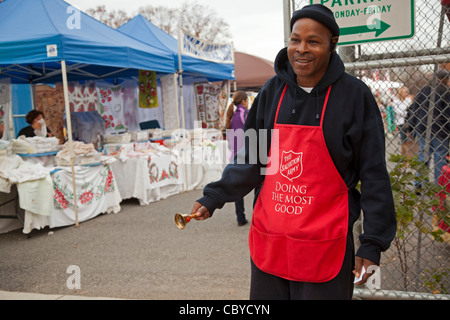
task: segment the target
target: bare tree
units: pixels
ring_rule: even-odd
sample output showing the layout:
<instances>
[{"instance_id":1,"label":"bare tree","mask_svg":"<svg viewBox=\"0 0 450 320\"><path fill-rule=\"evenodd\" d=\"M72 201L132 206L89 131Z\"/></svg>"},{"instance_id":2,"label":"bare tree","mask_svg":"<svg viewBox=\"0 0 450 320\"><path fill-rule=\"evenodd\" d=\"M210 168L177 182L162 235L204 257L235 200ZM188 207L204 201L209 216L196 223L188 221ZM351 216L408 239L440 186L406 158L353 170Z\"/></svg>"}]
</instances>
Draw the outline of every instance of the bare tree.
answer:
<instances>
[{"instance_id":1,"label":"bare tree","mask_svg":"<svg viewBox=\"0 0 450 320\"><path fill-rule=\"evenodd\" d=\"M178 36L178 24L189 33L203 40L216 43L221 42L229 42L230 34L229 29L229 25L224 19L220 18L214 10L207 6L194 2L184 2L181 8L173 9L162 6L156 7L148 6L139 8L139 13L141 14L154 24L163 30L176 37Z\"/></svg>"},{"instance_id":2,"label":"bare tree","mask_svg":"<svg viewBox=\"0 0 450 320\"><path fill-rule=\"evenodd\" d=\"M195 2L184 2L181 8L173 9L162 6L154 7L149 5L139 9L139 13L161 29L176 37L178 36L178 27L179 25L190 34L202 40L215 43L224 42L229 42L230 35L228 23L223 19L218 17L217 13L209 7Z\"/></svg>"},{"instance_id":3,"label":"bare tree","mask_svg":"<svg viewBox=\"0 0 450 320\"><path fill-rule=\"evenodd\" d=\"M224 19L220 18L214 10L207 6L198 3L184 2L181 9L180 20L180 25L189 33L200 39L211 42L216 43L229 42L230 35L229 30L229 24Z\"/></svg>"},{"instance_id":4,"label":"bare tree","mask_svg":"<svg viewBox=\"0 0 450 320\"><path fill-rule=\"evenodd\" d=\"M170 8L164 6L160 6L154 7L149 5L147 6L139 8L139 14L140 14L150 21L155 25L166 32L174 36L177 36L178 24L179 14L179 10Z\"/></svg>"},{"instance_id":5,"label":"bare tree","mask_svg":"<svg viewBox=\"0 0 450 320\"><path fill-rule=\"evenodd\" d=\"M125 11L121 10L112 10L110 11L106 9L105 5L100 5L95 8L86 10L86 13L96 19L106 24L115 29L119 27L131 19L133 17L129 17Z\"/></svg>"},{"instance_id":6,"label":"bare tree","mask_svg":"<svg viewBox=\"0 0 450 320\"><path fill-rule=\"evenodd\" d=\"M171 8L164 6L153 6L149 5L139 8L138 12L155 25L166 32L177 38L179 25L190 34L202 40L214 43L221 43L230 42L229 24L222 18L220 18L216 12L208 6L200 4L196 2L186 2L179 8ZM105 5L101 5L89 10L85 12L98 20L114 28L118 28L137 14L134 14L130 17L124 10L107 10Z\"/></svg>"}]
</instances>

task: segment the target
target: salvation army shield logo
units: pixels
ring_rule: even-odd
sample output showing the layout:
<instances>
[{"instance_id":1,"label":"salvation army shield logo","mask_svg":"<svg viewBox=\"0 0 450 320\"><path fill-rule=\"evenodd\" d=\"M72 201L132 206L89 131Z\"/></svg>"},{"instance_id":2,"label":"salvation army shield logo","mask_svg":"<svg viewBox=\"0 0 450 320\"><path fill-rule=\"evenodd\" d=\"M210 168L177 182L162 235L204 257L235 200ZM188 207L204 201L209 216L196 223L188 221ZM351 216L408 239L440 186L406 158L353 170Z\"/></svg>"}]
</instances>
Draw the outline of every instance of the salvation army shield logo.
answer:
<instances>
[{"instance_id":1,"label":"salvation army shield logo","mask_svg":"<svg viewBox=\"0 0 450 320\"><path fill-rule=\"evenodd\" d=\"M292 181L300 177L303 171L303 152L299 153L296 153L292 151L287 152L283 151L281 158L280 171L281 175Z\"/></svg>"}]
</instances>

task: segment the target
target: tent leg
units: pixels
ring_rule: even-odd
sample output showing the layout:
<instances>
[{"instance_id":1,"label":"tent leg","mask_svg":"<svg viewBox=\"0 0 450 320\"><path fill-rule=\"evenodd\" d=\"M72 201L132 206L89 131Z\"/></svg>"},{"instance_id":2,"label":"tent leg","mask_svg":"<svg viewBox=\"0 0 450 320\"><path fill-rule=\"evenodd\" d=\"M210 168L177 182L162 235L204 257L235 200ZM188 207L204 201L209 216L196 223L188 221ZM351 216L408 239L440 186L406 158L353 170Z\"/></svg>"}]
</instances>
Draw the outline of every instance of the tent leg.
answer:
<instances>
[{"instance_id":1,"label":"tent leg","mask_svg":"<svg viewBox=\"0 0 450 320\"><path fill-rule=\"evenodd\" d=\"M30 82L30 86L31 100L32 110L36 110L36 89L35 84L31 83Z\"/></svg>"},{"instance_id":2,"label":"tent leg","mask_svg":"<svg viewBox=\"0 0 450 320\"><path fill-rule=\"evenodd\" d=\"M186 133L185 118L184 102L183 85L183 77L181 71L179 74L179 82L180 98L181 112L182 110L181 119L182 122L180 127L183 131L183 140ZM188 166L187 168L186 154L186 150L184 150L183 154L185 170L186 173L185 178L185 188L184 192L188 191L188 181L187 172Z\"/></svg>"},{"instance_id":3,"label":"tent leg","mask_svg":"<svg viewBox=\"0 0 450 320\"><path fill-rule=\"evenodd\" d=\"M173 86L175 97L177 97L177 99L175 99L176 105L176 113L178 128L179 129L181 128L180 117L179 105L179 101L178 96L179 98L178 91L178 76L175 72L173 75L173 80L174 86Z\"/></svg>"},{"instance_id":4,"label":"tent leg","mask_svg":"<svg viewBox=\"0 0 450 320\"><path fill-rule=\"evenodd\" d=\"M64 95L65 107L67 126L68 131L67 132L69 144L70 162L71 162L72 178L74 198L75 223L75 225L78 229L79 225L78 212L78 208L76 188L76 184L74 162L74 156L72 135L71 118L68 90L67 71L66 64L65 60L62 60L61 63L63 83Z\"/></svg>"},{"instance_id":5,"label":"tent leg","mask_svg":"<svg viewBox=\"0 0 450 320\"><path fill-rule=\"evenodd\" d=\"M183 129L183 140L185 139L184 135L186 134L185 115L184 104L183 81L182 55L182 44L183 34L182 30L180 26L178 26L179 35L178 40L178 68L180 95L179 94L182 115L181 113L182 120L181 118L182 122L179 129ZM185 182L184 192L188 191L188 179L186 157L186 150L184 150L183 153L185 172L185 179L184 184Z\"/></svg>"}]
</instances>

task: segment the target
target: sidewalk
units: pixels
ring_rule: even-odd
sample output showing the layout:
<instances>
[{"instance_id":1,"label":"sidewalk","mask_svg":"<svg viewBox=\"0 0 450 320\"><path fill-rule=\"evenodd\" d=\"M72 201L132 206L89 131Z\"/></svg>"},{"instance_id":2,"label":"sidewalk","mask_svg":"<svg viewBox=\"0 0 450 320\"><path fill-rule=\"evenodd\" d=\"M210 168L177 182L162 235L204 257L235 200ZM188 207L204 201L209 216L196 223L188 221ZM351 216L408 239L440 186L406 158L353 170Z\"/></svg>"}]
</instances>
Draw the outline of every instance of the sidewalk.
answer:
<instances>
[{"instance_id":1,"label":"sidewalk","mask_svg":"<svg viewBox=\"0 0 450 320\"><path fill-rule=\"evenodd\" d=\"M59 295L46 294L28 293L16 292L0 291L0 300L124 300L122 299L109 298L101 297L87 297L81 296Z\"/></svg>"},{"instance_id":2,"label":"sidewalk","mask_svg":"<svg viewBox=\"0 0 450 320\"><path fill-rule=\"evenodd\" d=\"M234 204L227 204L212 220L191 222L185 230L180 230L175 226L174 217L175 212L189 212L191 204L202 196L202 189L180 194L142 207L135 198L121 202L121 213L102 215L82 223L78 229L72 226L52 229L33 230L29 238L20 229L0 235L0 300L11 299L46 299L50 300L87 299L108 300L112 298L146 300L179 300L190 299L194 294L196 299L233 300L247 299L250 285L250 268L248 248L248 226L237 227ZM68 289L66 280L74 274L69 267L78 266L81 286L78 292ZM251 219L252 196L246 197L247 219ZM26 294L39 292L47 295Z\"/></svg>"}]
</instances>

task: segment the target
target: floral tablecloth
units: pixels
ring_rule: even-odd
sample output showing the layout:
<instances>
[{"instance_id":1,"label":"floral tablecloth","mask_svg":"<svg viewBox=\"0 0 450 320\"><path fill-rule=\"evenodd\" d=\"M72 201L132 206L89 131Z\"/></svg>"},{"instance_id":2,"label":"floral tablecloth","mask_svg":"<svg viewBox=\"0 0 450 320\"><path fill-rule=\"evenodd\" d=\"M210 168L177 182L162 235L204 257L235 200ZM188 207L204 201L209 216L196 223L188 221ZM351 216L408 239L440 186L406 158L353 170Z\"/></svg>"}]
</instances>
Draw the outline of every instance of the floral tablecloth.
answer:
<instances>
[{"instance_id":1,"label":"floral tablecloth","mask_svg":"<svg viewBox=\"0 0 450 320\"><path fill-rule=\"evenodd\" d=\"M88 220L102 213L119 213L121 198L110 166L106 165L91 167L76 167L75 175L76 179L77 199L78 213L79 223ZM50 228L71 225L75 223L74 208L74 196L72 184L72 175L70 170L61 170L52 174L52 178L54 187L53 211L50 217Z\"/></svg>"},{"instance_id":2,"label":"floral tablecloth","mask_svg":"<svg viewBox=\"0 0 450 320\"><path fill-rule=\"evenodd\" d=\"M135 198L139 199L141 205L147 205L152 202L164 199L181 191L181 183L178 165L172 153L157 153L156 154L144 155L140 157L129 158L118 160L111 164L111 167L117 182L118 189L123 200L124 199Z\"/></svg>"},{"instance_id":3,"label":"floral tablecloth","mask_svg":"<svg viewBox=\"0 0 450 320\"><path fill-rule=\"evenodd\" d=\"M122 200L112 171L109 165L100 165L96 166L85 167L75 166L76 197L78 212L78 220L80 223L86 221L104 213L119 213L121 208L120 204ZM29 233L34 229L40 229L48 226L51 228L73 225L76 223L74 206L75 200L72 183L72 173L70 168L63 168L52 173L51 177L53 184L53 199L47 199L53 202L52 211L50 216L46 216L33 213L29 211L25 211L24 233Z\"/></svg>"},{"instance_id":4,"label":"floral tablecloth","mask_svg":"<svg viewBox=\"0 0 450 320\"><path fill-rule=\"evenodd\" d=\"M187 151L160 152L139 157L121 158L112 163L111 166L122 199L127 199L134 198L138 199L141 205L147 205L152 202L167 198L181 192L202 188L208 183L219 180L228 161L228 157L227 140L222 141L216 141L213 148L210 146L197 146Z\"/></svg>"}]
</instances>

